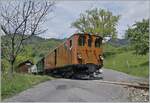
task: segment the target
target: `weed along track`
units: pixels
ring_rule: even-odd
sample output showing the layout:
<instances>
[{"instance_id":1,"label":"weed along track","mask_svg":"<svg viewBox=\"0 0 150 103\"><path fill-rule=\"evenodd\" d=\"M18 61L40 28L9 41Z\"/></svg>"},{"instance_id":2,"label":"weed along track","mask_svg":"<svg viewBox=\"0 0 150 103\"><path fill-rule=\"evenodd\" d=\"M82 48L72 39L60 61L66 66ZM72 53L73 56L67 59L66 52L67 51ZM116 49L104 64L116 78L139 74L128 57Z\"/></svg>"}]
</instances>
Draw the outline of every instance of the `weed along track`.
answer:
<instances>
[{"instance_id":1,"label":"weed along track","mask_svg":"<svg viewBox=\"0 0 150 103\"><path fill-rule=\"evenodd\" d=\"M145 89L149 90L149 84L145 83L133 83L125 82L121 82L109 81L105 81L101 80L98 82L103 83L114 84L119 85L123 85L129 87L133 87L139 89L137 88L141 89Z\"/></svg>"}]
</instances>

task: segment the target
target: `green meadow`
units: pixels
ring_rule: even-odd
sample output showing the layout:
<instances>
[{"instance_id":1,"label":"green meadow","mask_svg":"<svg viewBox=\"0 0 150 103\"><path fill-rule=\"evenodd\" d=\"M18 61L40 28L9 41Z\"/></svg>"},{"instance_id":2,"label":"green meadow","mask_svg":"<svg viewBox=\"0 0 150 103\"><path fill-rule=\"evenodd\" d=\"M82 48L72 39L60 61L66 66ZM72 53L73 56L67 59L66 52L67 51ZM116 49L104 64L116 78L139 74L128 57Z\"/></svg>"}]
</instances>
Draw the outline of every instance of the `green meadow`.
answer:
<instances>
[{"instance_id":1,"label":"green meadow","mask_svg":"<svg viewBox=\"0 0 150 103\"><path fill-rule=\"evenodd\" d=\"M107 49L104 49L104 57L105 55L104 66L106 68L111 69L119 71L132 75L142 77L148 78L149 76L149 58L148 54L146 55L136 55L133 50L131 50L126 47L119 47L117 48L110 45L104 45L107 47L103 47Z\"/></svg>"}]
</instances>

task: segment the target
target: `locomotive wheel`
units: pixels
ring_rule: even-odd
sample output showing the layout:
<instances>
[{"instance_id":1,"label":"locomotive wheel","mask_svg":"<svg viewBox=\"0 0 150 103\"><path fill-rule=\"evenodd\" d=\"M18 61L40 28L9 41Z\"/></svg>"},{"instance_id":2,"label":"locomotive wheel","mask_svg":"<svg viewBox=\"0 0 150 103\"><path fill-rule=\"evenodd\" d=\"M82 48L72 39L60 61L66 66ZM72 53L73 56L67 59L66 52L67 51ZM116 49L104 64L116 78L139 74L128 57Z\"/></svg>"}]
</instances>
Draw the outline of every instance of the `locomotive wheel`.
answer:
<instances>
[{"instance_id":1,"label":"locomotive wheel","mask_svg":"<svg viewBox=\"0 0 150 103\"><path fill-rule=\"evenodd\" d=\"M92 64L87 64L89 74L94 74L92 73L96 72L97 68L96 65Z\"/></svg>"},{"instance_id":2,"label":"locomotive wheel","mask_svg":"<svg viewBox=\"0 0 150 103\"><path fill-rule=\"evenodd\" d=\"M88 80L90 79L90 76L89 75L81 74L74 74L72 78L75 79Z\"/></svg>"},{"instance_id":3,"label":"locomotive wheel","mask_svg":"<svg viewBox=\"0 0 150 103\"><path fill-rule=\"evenodd\" d=\"M69 67L65 67L65 69L63 71L63 77L66 78L71 78L73 74L73 71L71 66L67 66Z\"/></svg>"},{"instance_id":4,"label":"locomotive wheel","mask_svg":"<svg viewBox=\"0 0 150 103\"><path fill-rule=\"evenodd\" d=\"M73 71L69 71L71 72L66 72L65 74L65 78L71 78L73 74Z\"/></svg>"},{"instance_id":5,"label":"locomotive wheel","mask_svg":"<svg viewBox=\"0 0 150 103\"><path fill-rule=\"evenodd\" d=\"M100 68L96 65L92 64L87 64L88 68L88 73L90 77L89 79L92 80L98 78L96 77L95 76L96 71Z\"/></svg>"}]
</instances>

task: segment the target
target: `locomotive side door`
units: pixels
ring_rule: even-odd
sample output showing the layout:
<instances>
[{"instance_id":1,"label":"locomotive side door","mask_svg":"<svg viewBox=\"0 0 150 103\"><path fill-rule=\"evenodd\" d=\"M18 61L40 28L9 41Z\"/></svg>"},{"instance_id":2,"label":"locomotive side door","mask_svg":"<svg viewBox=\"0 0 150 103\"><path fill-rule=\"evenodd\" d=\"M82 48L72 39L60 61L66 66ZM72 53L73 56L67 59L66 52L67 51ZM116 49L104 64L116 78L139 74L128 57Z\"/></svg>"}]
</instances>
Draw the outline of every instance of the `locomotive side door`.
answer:
<instances>
[{"instance_id":1,"label":"locomotive side door","mask_svg":"<svg viewBox=\"0 0 150 103\"><path fill-rule=\"evenodd\" d=\"M54 61L56 67L57 61L57 50L55 48L54 53Z\"/></svg>"},{"instance_id":2,"label":"locomotive side door","mask_svg":"<svg viewBox=\"0 0 150 103\"><path fill-rule=\"evenodd\" d=\"M70 39L69 42L69 51L68 56L69 54L68 59L69 60L68 63L71 64L72 64L72 41L74 40Z\"/></svg>"}]
</instances>

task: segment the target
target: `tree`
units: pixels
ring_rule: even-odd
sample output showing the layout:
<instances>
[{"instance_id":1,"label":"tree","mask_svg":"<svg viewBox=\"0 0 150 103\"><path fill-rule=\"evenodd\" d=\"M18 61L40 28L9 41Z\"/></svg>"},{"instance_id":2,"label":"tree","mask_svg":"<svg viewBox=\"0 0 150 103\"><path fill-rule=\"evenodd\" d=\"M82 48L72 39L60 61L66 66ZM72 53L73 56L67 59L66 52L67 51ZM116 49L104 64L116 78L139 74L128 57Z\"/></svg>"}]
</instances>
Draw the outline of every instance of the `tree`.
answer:
<instances>
[{"instance_id":1,"label":"tree","mask_svg":"<svg viewBox=\"0 0 150 103\"><path fill-rule=\"evenodd\" d=\"M24 0L22 1L18 1L7 3L1 4L0 24L1 28L5 35L6 39L3 39L2 37L2 51L3 55L9 62L11 66L10 73L13 74L14 66L15 60L16 62L16 57L21 53L23 49L24 41L30 38L35 35L38 35L46 31L43 29L41 29L41 25L46 21L46 17L50 11L51 13L53 9L54 2L42 1L28 0Z\"/></svg>"},{"instance_id":2,"label":"tree","mask_svg":"<svg viewBox=\"0 0 150 103\"><path fill-rule=\"evenodd\" d=\"M140 22L137 22L130 27L126 30L125 37L131 41L131 44L134 49L135 49L136 53L137 54L144 55L149 52L149 19L144 19Z\"/></svg>"},{"instance_id":3,"label":"tree","mask_svg":"<svg viewBox=\"0 0 150 103\"><path fill-rule=\"evenodd\" d=\"M116 37L116 26L120 17L120 15L116 16L115 16L109 11L107 11L103 9L99 9L95 8L96 9L88 10L84 13L82 13L80 14L80 18L79 18L74 22L72 23L72 27L74 27L78 29L79 31L85 33L83 32L93 33L99 35L103 37L112 37L112 38Z\"/></svg>"}]
</instances>

